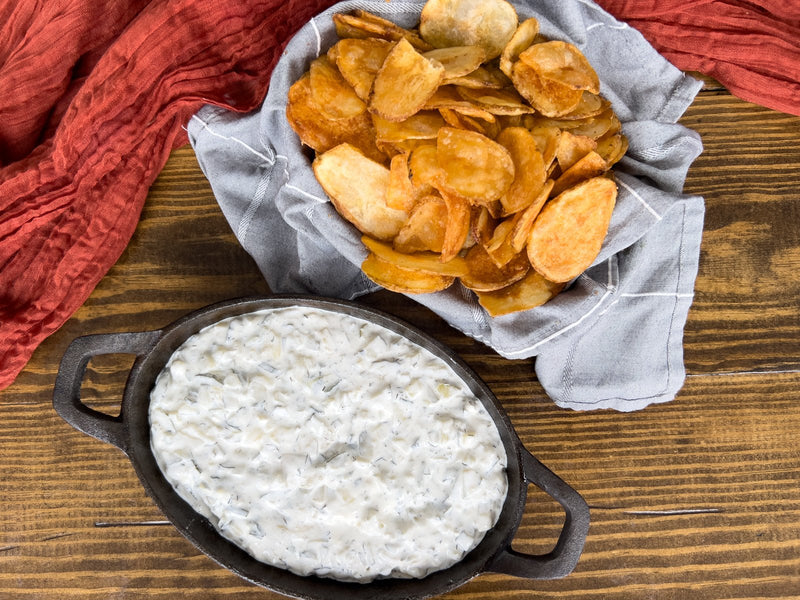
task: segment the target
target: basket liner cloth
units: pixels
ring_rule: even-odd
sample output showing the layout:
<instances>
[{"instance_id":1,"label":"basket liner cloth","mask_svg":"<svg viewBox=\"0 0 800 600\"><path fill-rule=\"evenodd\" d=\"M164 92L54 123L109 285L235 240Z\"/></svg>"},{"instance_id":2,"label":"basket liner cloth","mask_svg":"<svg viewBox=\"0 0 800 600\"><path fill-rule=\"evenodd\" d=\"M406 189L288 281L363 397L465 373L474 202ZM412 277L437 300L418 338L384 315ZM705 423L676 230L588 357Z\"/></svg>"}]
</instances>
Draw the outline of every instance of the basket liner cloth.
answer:
<instances>
[{"instance_id":1,"label":"basket liner cloth","mask_svg":"<svg viewBox=\"0 0 800 600\"><path fill-rule=\"evenodd\" d=\"M601 94L611 101L630 143L628 154L614 167L619 192L608 235L594 264L553 300L536 309L496 318L488 317L473 293L457 283L443 292L409 296L445 319L449 324L511 360L535 356L535 373L550 398L559 406L579 410L607 408L626 412L673 399L684 383L683 332L694 289L704 218L704 199L682 193L687 170L703 148L698 134L677 123L703 84L674 67L637 32L588 0L546 1L513 2L521 19L537 17L543 35L573 43L586 55L601 79ZM391 2L345 1L316 16L293 37L273 72L267 96L259 109L244 115L211 105L203 107L187 124L190 142L224 214L241 244L253 257L274 293L307 293L351 299L380 289L359 270L366 253L357 230L338 215L313 174L307 149L303 148L285 116L288 88L308 69L310 62L338 40L330 15L361 8L411 28L418 23L423 2L395 0Z\"/></svg>"}]
</instances>

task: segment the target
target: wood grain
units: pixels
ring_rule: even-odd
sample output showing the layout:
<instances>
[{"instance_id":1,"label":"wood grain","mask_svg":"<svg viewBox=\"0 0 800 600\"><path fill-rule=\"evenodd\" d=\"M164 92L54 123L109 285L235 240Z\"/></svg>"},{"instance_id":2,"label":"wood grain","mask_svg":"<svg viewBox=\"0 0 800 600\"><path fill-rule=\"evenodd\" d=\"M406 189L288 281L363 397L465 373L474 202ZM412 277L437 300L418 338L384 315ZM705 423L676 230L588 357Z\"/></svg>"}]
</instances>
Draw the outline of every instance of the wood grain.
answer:
<instances>
[{"instance_id":1,"label":"wood grain","mask_svg":"<svg viewBox=\"0 0 800 600\"><path fill-rule=\"evenodd\" d=\"M728 599L792 598L800 591L800 403L800 314L798 269L800 262L797 191L800 168L800 120L736 100L711 81L705 88L681 122L701 133L705 150L690 170L685 192L704 196L707 210L700 270L685 337L686 383L676 400L633 413L567 411L554 406L535 379L533 360L506 361L404 296L381 291L360 301L404 318L454 348L486 381L503 404L526 447L584 495L591 506L592 522L586 549L574 574L558 581L531 581L487 573L442 597L450 599ZM230 298L269 292L254 263L237 244L189 148L177 149L152 189L136 233L128 249L75 316L40 347L15 384L0 393L0 598L50 600L277 599L282 596L255 587L211 562L173 529L144 491L124 453L70 428L51 409L52 388L59 360L70 341L81 334L160 328L195 308ZM115 415L132 357L116 355L92 359L81 392L86 403ZM545 552L551 547L564 518L560 506L534 488L513 547L525 552Z\"/></svg>"}]
</instances>

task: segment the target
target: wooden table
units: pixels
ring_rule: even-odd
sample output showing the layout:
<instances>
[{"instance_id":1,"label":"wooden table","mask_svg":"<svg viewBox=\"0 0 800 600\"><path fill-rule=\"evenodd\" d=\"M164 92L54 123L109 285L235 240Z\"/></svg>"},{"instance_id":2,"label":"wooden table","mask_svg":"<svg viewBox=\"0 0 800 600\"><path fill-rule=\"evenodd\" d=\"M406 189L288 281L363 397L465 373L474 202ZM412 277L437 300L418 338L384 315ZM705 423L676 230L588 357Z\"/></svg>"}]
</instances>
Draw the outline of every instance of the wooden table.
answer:
<instances>
[{"instance_id":1,"label":"wooden table","mask_svg":"<svg viewBox=\"0 0 800 600\"><path fill-rule=\"evenodd\" d=\"M606 411L581 413L556 408L544 393L533 372L533 360L507 361L446 325L441 319L403 296L380 292L361 301L402 317L454 348L487 382L506 409L527 448L584 495L591 507L592 523L583 556L573 574L557 581L534 581L484 574L446 596L450 598L669 599L800 598L800 159L800 120L734 99L720 86L709 81L682 121L701 134L706 149L690 171L685 191L706 197L707 213L696 295L685 333L686 384L674 401L629 414ZM0 393L0 598L50 600L171 599L201 600L281 598L248 583L215 564L176 532L146 495L124 453L74 430L56 415L51 404L56 368L69 341L82 334L160 328L193 309L225 299L269 292L253 261L238 247L188 146L175 151L152 190L131 244L85 304L63 328L43 343L14 385ZM131 357L116 355L93 358L83 385L83 400L98 409L115 415ZM562 509L534 488L514 547L527 552L547 551L563 519Z\"/></svg>"}]
</instances>

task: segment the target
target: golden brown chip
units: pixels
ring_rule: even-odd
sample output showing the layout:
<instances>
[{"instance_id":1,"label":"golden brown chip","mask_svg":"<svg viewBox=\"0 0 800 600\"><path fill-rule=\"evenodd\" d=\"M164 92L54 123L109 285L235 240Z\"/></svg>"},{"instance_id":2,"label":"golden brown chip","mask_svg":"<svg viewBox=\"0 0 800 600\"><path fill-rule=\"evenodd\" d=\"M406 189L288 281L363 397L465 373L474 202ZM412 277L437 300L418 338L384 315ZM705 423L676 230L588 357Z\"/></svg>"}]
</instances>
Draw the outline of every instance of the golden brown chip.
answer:
<instances>
[{"instance_id":1,"label":"golden brown chip","mask_svg":"<svg viewBox=\"0 0 800 600\"><path fill-rule=\"evenodd\" d=\"M502 89L511 85L511 81L497 68L487 63L465 76L456 78L449 79L446 83L462 87L477 89Z\"/></svg>"},{"instance_id":2,"label":"golden brown chip","mask_svg":"<svg viewBox=\"0 0 800 600\"><path fill-rule=\"evenodd\" d=\"M548 179L536 197L527 208L516 215L513 219L513 225L510 237L510 243L514 252L521 252L524 248L527 242L532 226L541 210L548 199L552 190L554 183L553 179Z\"/></svg>"},{"instance_id":3,"label":"golden brown chip","mask_svg":"<svg viewBox=\"0 0 800 600\"><path fill-rule=\"evenodd\" d=\"M595 94L599 93L599 78L589 62L580 50L572 44L558 40L554 40L542 43L534 44L519 54L519 60L527 64L536 70L539 75L547 79L556 81L575 90L585 90Z\"/></svg>"},{"instance_id":4,"label":"golden brown chip","mask_svg":"<svg viewBox=\"0 0 800 600\"><path fill-rule=\"evenodd\" d=\"M514 164L509 152L502 146L485 136L475 132L449 127L444 127L439 130L437 141L437 160L445 175L444 185L455 194L462 196L473 202L484 204L498 199L507 191L514 179Z\"/></svg>"},{"instance_id":5,"label":"golden brown chip","mask_svg":"<svg viewBox=\"0 0 800 600\"><path fill-rule=\"evenodd\" d=\"M404 253L396 251L388 244L367 236L362 236L362 243L379 258L402 268L429 273L457 277L461 277L467 273L467 266L464 258L457 256L448 262L442 262L440 254L431 252Z\"/></svg>"},{"instance_id":6,"label":"golden brown chip","mask_svg":"<svg viewBox=\"0 0 800 600\"><path fill-rule=\"evenodd\" d=\"M423 53L426 58L435 60L442 64L445 70L444 78L445 82L450 79L466 76L471 73L483 63L485 58L485 50L479 46L455 46L451 47L439 48Z\"/></svg>"},{"instance_id":7,"label":"golden brown chip","mask_svg":"<svg viewBox=\"0 0 800 600\"><path fill-rule=\"evenodd\" d=\"M335 57L335 62L344 79L352 86L357 96L366 102L369 98L369 94L375 77L392 47L392 42L377 38L360 39L356 38L347 38L341 40L331 48L336 48Z\"/></svg>"},{"instance_id":8,"label":"golden brown chip","mask_svg":"<svg viewBox=\"0 0 800 600\"><path fill-rule=\"evenodd\" d=\"M371 252L361 265L363 272L374 282L386 289L399 293L411 294L432 293L446 289L454 282L455 278L451 276L440 275L404 268L392 263L383 260Z\"/></svg>"},{"instance_id":9,"label":"golden brown chip","mask_svg":"<svg viewBox=\"0 0 800 600\"><path fill-rule=\"evenodd\" d=\"M370 111L389 121L403 121L419 111L438 88L443 78L444 68L440 63L427 59L414 49L407 40L401 39L390 51L374 80L369 102Z\"/></svg>"},{"instance_id":10,"label":"golden brown chip","mask_svg":"<svg viewBox=\"0 0 800 600\"><path fill-rule=\"evenodd\" d=\"M522 279L530 269L531 265L524 253L517 254L502 267L498 267L485 248L478 243L468 251L464 259L467 266L467 273L461 277L461 283L466 287L474 291L490 291L500 289Z\"/></svg>"},{"instance_id":11,"label":"golden brown chip","mask_svg":"<svg viewBox=\"0 0 800 600\"><path fill-rule=\"evenodd\" d=\"M311 76L307 73L290 87L286 111L287 120L302 142L317 152L324 152L346 141L356 147L371 159L381 161L385 158L375 144L372 120L366 112L349 119L329 119L322 114L312 97L309 81Z\"/></svg>"},{"instance_id":12,"label":"golden brown chip","mask_svg":"<svg viewBox=\"0 0 800 600\"><path fill-rule=\"evenodd\" d=\"M372 115L377 141L394 143L410 140L435 140L439 129L446 124L439 111L424 110L416 113L402 121L389 121L377 115Z\"/></svg>"},{"instance_id":13,"label":"golden brown chip","mask_svg":"<svg viewBox=\"0 0 800 600\"><path fill-rule=\"evenodd\" d=\"M393 246L398 252L409 253L429 251L441 253L445 238L445 234L448 223L448 209L443 199L437 196L430 195L421 198L411 212L408 220L394 240Z\"/></svg>"},{"instance_id":14,"label":"golden brown chip","mask_svg":"<svg viewBox=\"0 0 800 600\"><path fill-rule=\"evenodd\" d=\"M527 310L543 305L560 293L565 287L565 283L553 283L531 268L521 280L503 288L497 290L485 292L476 292L479 302L486 310L490 316L497 317Z\"/></svg>"},{"instance_id":15,"label":"golden brown chip","mask_svg":"<svg viewBox=\"0 0 800 600\"><path fill-rule=\"evenodd\" d=\"M356 117L366 110L366 104L358 97L353 88L343 77L336 66L328 59L327 55L323 55L312 61L309 70L309 83L313 100L320 110L327 118L336 120Z\"/></svg>"},{"instance_id":16,"label":"golden brown chip","mask_svg":"<svg viewBox=\"0 0 800 600\"><path fill-rule=\"evenodd\" d=\"M499 55L517 28L518 20L515 8L505 0L428 0L422 10L420 18L420 35L425 41L438 48L454 46L475 45L482 47L486 53L486 60L491 60Z\"/></svg>"},{"instance_id":17,"label":"golden brown chip","mask_svg":"<svg viewBox=\"0 0 800 600\"><path fill-rule=\"evenodd\" d=\"M478 206L473 207L472 226L472 234L476 242L486 247L489 243L492 237L493 232L496 227L498 222L497 218L492 215L489 209L485 206Z\"/></svg>"},{"instance_id":18,"label":"golden brown chip","mask_svg":"<svg viewBox=\"0 0 800 600\"><path fill-rule=\"evenodd\" d=\"M468 115L456 110L444 108L440 108L439 110L445 121L449 126L478 133L488 138L493 139L499 134L500 126L496 119L493 115L489 115L491 120L475 117Z\"/></svg>"},{"instance_id":19,"label":"golden brown chip","mask_svg":"<svg viewBox=\"0 0 800 600\"><path fill-rule=\"evenodd\" d=\"M514 218L507 218L504 220L500 221L493 232L488 244L484 245L486 250L492 260L498 268L503 268L520 253L513 248L511 241L511 236L514 226Z\"/></svg>"},{"instance_id":20,"label":"golden brown chip","mask_svg":"<svg viewBox=\"0 0 800 600\"><path fill-rule=\"evenodd\" d=\"M489 89L469 88L459 87L458 92L462 98L479 107L489 112L497 115L516 116L534 112L533 108L529 105L525 103L524 99L511 87L498 90L496 89Z\"/></svg>"},{"instance_id":21,"label":"golden brown chip","mask_svg":"<svg viewBox=\"0 0 800 600\"><path fill-rule=\"evenodd\" d=\"M610 168L620 160L628 150L628 138L622 134L617 133L600 141L597 146L597 152L606 162L608 168Z\"/></svg>"},{"instance_id":22,"label":"golden brown chip","mask_svg":"<svg viewBox=\"0 0 800 600\"><path fill-rule=\"evenodd\" d=\"M617 195L617 186L612 180L605 177L595 177L573 187L548 202L541 211L532 228L527 243L527 254L533 268L550 281L557 282L568 282L588 268L598 255L607 232Z\"/></svg>"},{"instance_id":23,"label":"golden brown chip","mask_svg":"<svg viewBox=\"0 0 800 600\"><path fill-rule=\"evenodd\" d=\"M409 178L408 165L408 154L399 154L392 157L390 162L389 175L386 192L386 204L388 207L410 213L416 204L417 198L414 188Z\"/></svg>"},{"instance_id":24,"label":"golden brown chip","mask_svg":"<svg viewBox=\"0 0 800 600\"><path fill-rule=\"evenodd\" d=\"M351 38L357 39L378 37L385 40L394 42L404 39L408 41L418 50L425 51L432 49L432 46L422 40L417 33L405 29L383 18L368 12L358 10L352 15L340 13L334 14L332 18L338 37L342 39Z\"/></svg>"},{"instance_id":25,"label":"golden brown chip","mask_svg":"<svg viewBox=\"0 0 800 600\"><path fill-rule=\"evenodd\" d=\"M424 52L433 49L431 45L424 41L419 35L418 31L401 27L389 20L361 9L357 9L352 12L355 16L365 21L370 22L383 28L387 32L387 37L394 41L398 41L403 38L407 39L419 52Z\"/></svg>"},{"instance_id":26,"label":"golden brown chip","mask_svg":"<svg viewBox=\"0 0 800 600\"><path fill-rule=\"evenodd\" d=\"M608 168L605 160L596 151L590 151L557 178L551 194L557 196L567 189L585 180L596 177L606 172Z\"/></svg>"},{"instance_id":27,"label":"golden brown chip","mask_svg":"<svg viewBox=\"0 0 800 600\"><path fill-rule=\"evenodd\" d=\"M439 164L437 154L437 146L433 144L425 144L416 148L411 152L408 163L411 174L411 180L418 194L424 194L428 193L432 190L442 188L445 175Z\"/></svg>"},{"instance_id":28,"label":"golden brown chip","mask_svg":"<svg viewBox=\"0 0 800 600\"><path fill-rule=\"evenodd\" d=\"M468 200L457 195L452 194L446 191L440 191L447 208L447 220L445 233L441 253L441 261L446 262L452 260L462 249L470 232L471 205Z\"/></svg>"},{"instance_id":29,"label":"golden brown chip","mask_svg":"<svg viewBox=\"0 0 800 600\"><path fill-rule=\"evenodd\" d=\"M512 80L517 90L533 107L544 115L550 117L559 117L569 113L577 107L582 97L582 91L573 89L566 85L554 80L542 77L533 67L520 60L514 63L512 70Z\"/></svg>"},{"instance_id":30,"label":"golden brown chip","mask_svg":"<svg viewBox=\"0 0 800 600\"><path fill-rule=\"evenodd\" d=\"M610 102L601 96L587 91L584 91L578 104L574 110L560 118L564 120L585 120L594 117L607 110L610 106Z\"/></svg>"},{"instance_id":31,"label":"golden brown chip","mask_svg":"<svg viewBox=\"0 0 800 600\"><path fill-rule=\"evenodd\" d=\"M441 85L423 107L424 111L429 109L455 111L463 115L475 117L491 121L495 121L495 116L489 112L464 99L459 92L456 86L448 85Z\"/></svg>"},{"instance_id":32,"label":"golden brown chip","mask_svg":"<svg viewBox=\"0 0 800 600\"><path fill-rule=\"evenodd\" d=\"M558 127L552 126L544 125L542 126L536 126L530 130L533 136L536 141L537 147L542 154L544 166L547 172L555 159L559 139L562 132Z\"/></svg>"},{"instance_id":33,"label":"golden brown chip","mask_svg":"<svg viewBox=\"0 0 800 600\"><path fill-rule=\"evenodd\" d=\"M535 138L528 130L522 127L511 127L503 130L495 140L507 149L511 155L515 170L514 180L508 190L500 198L504 214L509 215L524 209L533 201L544 184L547 177L543 157L537 146Z\"/></svg>"},{"instance_id":34,"label":"golden brown chip","mask_svg":"<svg viewBox=\"0 0 800 600\"><path fill-rule=\"evenodd\" d=\"M577 135L568 131L563 131L559 137L556 149L556 156L562 172L567 170L591 151L597 149L597 142L593 139L587 136Z\"/></svg>"},{"instance_id":35,"label":"golden brown chip","mask_svg":"<svg viewBox=\"0 0 800 600\"><path fill-rule=\"evenodd\" d=\"M539 24L537 19L533 18L528 18L519 25L509 41L504 48L501 54L499 66L501 70L510 78L512 74L513 63L517 61L521 52L527 49L534 41L539 31Z\"/></svg>"},{"instance_id":36,"label":"golden brown chip","mask_svg":"<svg viewBox=\"0 0 800 600\"><path fill-rule=\"evenodd\" d=\"M352 145L344 143L318 155L313 164L314 174L339 213L363 233L382 240L392 240L403 226L408 218L408 212L388 207L386 203L386 192L389 181L389 170L384 166L366 157Z\"/></svg>"}]
</instances>

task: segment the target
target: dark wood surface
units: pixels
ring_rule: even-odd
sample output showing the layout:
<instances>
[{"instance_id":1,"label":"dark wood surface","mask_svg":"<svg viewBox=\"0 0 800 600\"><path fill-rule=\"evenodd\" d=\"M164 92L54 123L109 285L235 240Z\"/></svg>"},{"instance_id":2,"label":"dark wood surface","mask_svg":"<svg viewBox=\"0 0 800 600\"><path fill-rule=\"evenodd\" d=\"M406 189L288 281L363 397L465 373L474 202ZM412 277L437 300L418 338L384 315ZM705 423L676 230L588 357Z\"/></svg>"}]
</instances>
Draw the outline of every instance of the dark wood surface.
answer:
<instances>
[{"instance_id":1,"label":"dark wood surface","mask_svg":"<svg viewBox=\"0 0 800 600\"><path fill-rule=\"evenodd\" d=\"M685 191L705 197L707 210L696 295L685 332L686 384L674 401L629 414L606 411L582 413L556 408L535 379L532 360L507 361L446 325L441 319L403 296L382 292L360 300L411 321L456 350L486 381L501 401L527 448L574 487L591 505L592 523L583 556L573 574L558 581L531 581L498 575L482 575L444 597L463 599L737 599L800 598L800 269L800 119L733 99L722 87L709 81L682 121L702 135L705 151L690 170ZM269 292L254 263L237 244L188 146L175 151L151 192L130 246L73 319L43 343L16 382L0 394L0 598L45 600L224 599L276 599L282 597L252 585L213 563L176 532L146 495L124 453L76 431L57 416L52 407L52 390L59 361L69 342L80 334L158 329L190 311L216 301ZM112 354L91 360L81 393L85 403L115 415L131 358ZM551 547L564 515L559 507L534 488L514 548L539 553Z\"/></svg>"}]
</instances>

